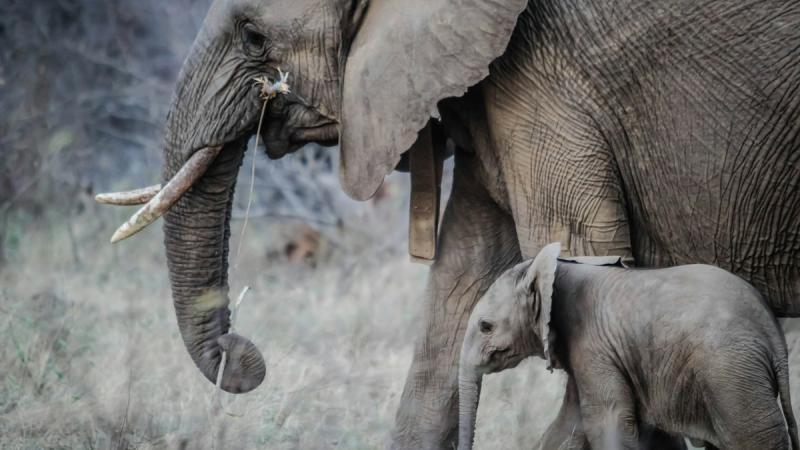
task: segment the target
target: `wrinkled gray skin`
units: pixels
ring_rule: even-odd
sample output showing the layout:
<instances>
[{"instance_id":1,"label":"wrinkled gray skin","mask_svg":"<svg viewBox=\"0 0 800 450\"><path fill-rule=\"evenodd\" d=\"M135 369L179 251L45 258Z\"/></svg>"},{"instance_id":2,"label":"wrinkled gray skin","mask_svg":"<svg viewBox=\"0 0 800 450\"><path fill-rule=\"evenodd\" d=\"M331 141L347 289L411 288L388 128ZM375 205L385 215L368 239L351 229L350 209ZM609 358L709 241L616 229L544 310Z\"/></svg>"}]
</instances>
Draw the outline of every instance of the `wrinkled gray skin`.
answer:
<instances>
[{"instance_id":1,"label":"wrinkled gray skin","mask_svg":"<svg viewBox=\"0 0 800 450\"><path fill-rule=\"evenodd\" d=\"M214 381L224 347L233 350L221 386L230 392L247 392L264 379L264 361L257 348L244 337L229 335L227 264L231 199L246 140L257 129L260 104L252 77L289 70L293 94L271 101L263 125L262 136L271 157L279 157L309 142L340 143L342 188L358 200L370 197L437 108L442 120L435 126L456 145L454 188L442 221L438 261L433 265L427 291L427 313L403 395L392 438L395 448L450 448L457 437L457 360L466 319L477 298L501 272L553 241L562 241L569 255L622 254L635 265L654 266L699 262L719 265L751 282L780 316L800 314L800 169L798 145L800 126L800 3L788 0L747 1L717 0L552 0L487 2L480 0L215 0L180 74L165 133L165 180L192 154L205 146L224 145L223 151L205 176L165 216L165 245L178 325L189 353L204 376Z\"/></svg>"},{"instance_id":2,"label":"wrinkled gray skin","mask_svg":"<svg viewBox=\"0 0 800 450\"><path fill-rule=\"evenodd\" d=\"M618 266L559 261L560 244L547 245L535 259L522 262L499 277L474 308L469 319L460 356L459 375L460 420L459 449L471 449L482 375L513 367L530 355L544 358L549 366L565 370L569 376L567 402L579 408L559 426L577 429L569 443L582 449L587 442L593 450L653 448L650 442L643 442L643 428L654 427L706 443L707 448L769 450L798 449L797 430L790 400L786 343L782 331L759 293L745 281L712 265L691 265L652 270L628 269ZM562 432L544 437L543 449L558 449Z\"/></svg>"}]
</instances>

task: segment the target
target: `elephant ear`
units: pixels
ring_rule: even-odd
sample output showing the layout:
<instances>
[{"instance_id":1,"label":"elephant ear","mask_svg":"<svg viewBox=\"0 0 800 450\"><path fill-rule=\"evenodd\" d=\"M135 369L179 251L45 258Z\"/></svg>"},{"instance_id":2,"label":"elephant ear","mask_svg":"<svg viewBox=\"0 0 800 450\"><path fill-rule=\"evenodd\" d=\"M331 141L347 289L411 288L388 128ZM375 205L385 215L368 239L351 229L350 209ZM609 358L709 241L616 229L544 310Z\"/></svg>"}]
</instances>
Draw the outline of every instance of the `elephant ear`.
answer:
<instances>
[{"instance_id":1,"label":"elephant ear","mask_svg":"<svg viewBox=\"0 0 800 450\"><path fill-rule=\"evenodd\" d=\"M448 97L459 96L488 75L490 63L505 50L519 16L528 0L510 0L491 2L483 0L371 0L349 49L345 62L342 91L340 142L341 157L340 176L344 190L352 197L363 200L373 195L389 172L395 167L401 156L415 142L418 133L432 117L438 117L437 102Z\"/></svg>"},{"instance_id":2,"label":"elephant ear","mask_svg":"<svg viewBox=\"0 0 800 450\"><path fill-rule=\"evenodd\" d=\"M556 242L545 246L527 267L517 286L518 294L530 299L531 306L538 315L536 321L537 333L542 341L544 358L547 362L547 369L552 371L554 361L553 344L555 337L550 327L551 319L553 289L558 261L561 248L560 243Z\"/></svg>"}]
</instances>

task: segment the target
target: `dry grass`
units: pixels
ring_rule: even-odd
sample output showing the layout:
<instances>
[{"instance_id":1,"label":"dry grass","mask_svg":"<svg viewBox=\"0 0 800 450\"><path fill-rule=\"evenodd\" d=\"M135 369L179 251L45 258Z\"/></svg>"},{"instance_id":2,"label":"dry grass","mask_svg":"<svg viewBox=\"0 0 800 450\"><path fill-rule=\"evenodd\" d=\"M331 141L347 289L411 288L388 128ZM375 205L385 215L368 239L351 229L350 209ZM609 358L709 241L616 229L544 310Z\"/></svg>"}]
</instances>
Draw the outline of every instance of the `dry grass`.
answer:
<instances>
[{"instance_id":1,"label":"dry grass","mask_svg":"<svg viewBox=\"0 0 800 450\"><path fill-rule=\"evenodd\" d=\"M0 271L0 330L6 343L0 350L0 448L375 448L383 446L390 432L412 352L428 268L410 263L406 251L407 187L404 175L397 175L388 185L388 194L380 203L348 204L342 227L321 225L323 245L312 266L284 261L281 247L297 228L297 220L270 216L252 219L238 268L231 276L233 296L246 284L253 287L237 321L237 329L259 345L268 361L268 378L260 388L244 396L223 395L224 414L215 420L212 405L214 386L200 376L184 350L173 318L159 226L114 247L106 239L129 210L96 206L86 195L83 214L32 221L21 213L10 216L7 230L9 264ZM553 413L560 380L535 363L487 380L479 423L478 443L484 448L513 448L538 436ZM518 395L526 376L546 380L547 388Z\"/></svg>"}]
</instances>

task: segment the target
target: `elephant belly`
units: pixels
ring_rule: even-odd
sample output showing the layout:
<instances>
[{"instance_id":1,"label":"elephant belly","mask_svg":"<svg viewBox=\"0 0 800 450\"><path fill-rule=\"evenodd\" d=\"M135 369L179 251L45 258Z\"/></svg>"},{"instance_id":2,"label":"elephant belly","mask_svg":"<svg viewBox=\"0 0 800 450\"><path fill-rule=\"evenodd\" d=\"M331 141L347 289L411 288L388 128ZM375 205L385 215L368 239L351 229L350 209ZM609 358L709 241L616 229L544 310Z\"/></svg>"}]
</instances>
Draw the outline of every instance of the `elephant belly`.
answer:
<instances>
[{"instance_id":1,"label":"elephant belly","mask_svg":"<svg viewBox=\"0 0 800 450\"><path fill-rule=\"evenodd\" d=\"M779 315L800 316L800 90L800 48L794 44L800 37L800 4L782 1L760 3L760 7L747 12L731 11L726 23L736 30L748 30L753 36L738 42L729 35L710 31L721 19L709 16L692 17L666 28L641 22L642 29L636 45L648 51L641 53L622 46L614 59L596 62L600 68L622 76L604 78L605 95L614 100L606 103L597 118L618 167L631 223L633 253L639 266L660 266L695 263L715 264L748 280L764 294L773 310ZM792 14L792 24L776 28L769 9L779 6ZM677 42L666 39L665 31L681 35L685 26L698 31ZM757 35L760 42L757 52L747 46ZM700 1L710 8L723 8L720 2Z\"/></svg>"},{"instance_id":2,"label":"elephant belly","mask_svg":"<svg viewBox=\"0 0 800 450\"><path fill-rule=\"evenodd\" d=\"M614 148L625 187L632 225L633 251L637 266L664 266L699 263L716 265L734 273L753 284L765 297L775 313L784 316L800 316L800 144L772 134L785 132L800 137L800 120L790 117L777 117L770 111L754 107L731 111L728 105L714 104L713 97L727 98L728 104L743 104L733 93L724 91L698 93L696 100L664 98L654 108L657 113L647 113L627 125L628 143ZM678 87L666 85L660 89L667 92ZM723 133L719 128L721 123L731 131ZM671 121L672 128L659 125ZM796 102L800 108L800 95Z\"/></svg>"}]
</instances>

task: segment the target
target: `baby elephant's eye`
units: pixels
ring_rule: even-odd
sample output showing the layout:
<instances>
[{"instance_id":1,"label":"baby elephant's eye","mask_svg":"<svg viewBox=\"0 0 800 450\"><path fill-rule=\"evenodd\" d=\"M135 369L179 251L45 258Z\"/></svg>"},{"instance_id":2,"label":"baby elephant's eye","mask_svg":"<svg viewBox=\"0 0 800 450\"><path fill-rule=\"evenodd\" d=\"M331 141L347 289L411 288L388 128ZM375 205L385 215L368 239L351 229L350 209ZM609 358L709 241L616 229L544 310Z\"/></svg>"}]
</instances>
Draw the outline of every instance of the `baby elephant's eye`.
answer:
<instances>
[{"instance_id":1,"label":"baby elephant's eye","mask_svg":"<svg viewBox=\"0 0 800 450\"><path fill-rule=\"evenodd\" d=\"M479 322L479 328L482 333L487 334L492 332L494 327L492 323L482 319Z\"/></svg>"}]
</instances>

